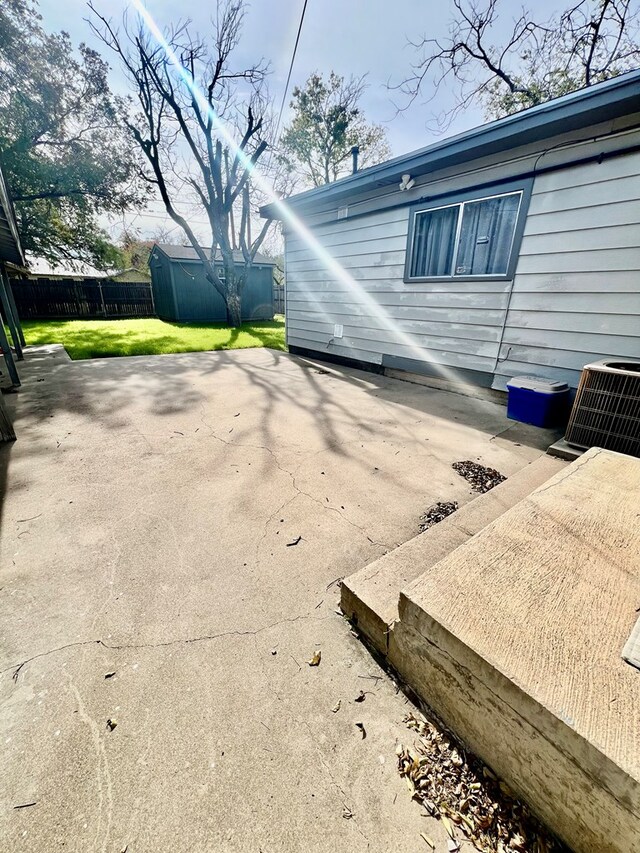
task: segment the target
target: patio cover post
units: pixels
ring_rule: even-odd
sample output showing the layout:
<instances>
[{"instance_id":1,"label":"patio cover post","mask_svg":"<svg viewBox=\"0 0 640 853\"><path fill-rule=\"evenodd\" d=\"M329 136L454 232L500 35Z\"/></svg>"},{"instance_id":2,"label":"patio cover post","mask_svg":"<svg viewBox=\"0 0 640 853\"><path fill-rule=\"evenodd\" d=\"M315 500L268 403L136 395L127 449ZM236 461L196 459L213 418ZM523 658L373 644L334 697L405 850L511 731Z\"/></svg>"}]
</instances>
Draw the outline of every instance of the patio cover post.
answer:
<instances>
[{"instance_id":1,"label":"patio cover post","mask_svg":"<svg viewBox=\"0 0 640 853\"><path fill-rule=\"evenodd\" d=\"M0 305L3 318L10 330L16 354L18 360L24 360L20 338L15 318L12 311L7 291L8 277L3 263L0 270Z\"/></svg>"},{"instance_id":2,"label":"patio cover post","mask_svg":"<svg viewBox=\"0 0 640 853\"><path fill-rule=\"evenodd\" d=\"M16 304L8 273L5 266L5 276L7 293L10 305L16 325L20 341L21 346L25 347L26 343L20 318L18 313Z\"/></svg>"},{"instance_id":3,"label":"patio cover post","mask_svg":"<svg viewBox=\"0 0 640 853\"><path fill-rule=\"evenodd\" d=\"M12 441L16 440L15 432L7 411L3 396L0 392L0 442Z\"/></svg>"},{"instance_id":4,"label":"patio cover post","mask_svg":"<svg viewBox=\"0 0 640 853\"><path fill-rule=\"evenodd\" d=\"M21 384L4 326L4 324L0 319L0 348L4 356L7 369L13 386L18 388Z\"/></svg>"}]
</instances>

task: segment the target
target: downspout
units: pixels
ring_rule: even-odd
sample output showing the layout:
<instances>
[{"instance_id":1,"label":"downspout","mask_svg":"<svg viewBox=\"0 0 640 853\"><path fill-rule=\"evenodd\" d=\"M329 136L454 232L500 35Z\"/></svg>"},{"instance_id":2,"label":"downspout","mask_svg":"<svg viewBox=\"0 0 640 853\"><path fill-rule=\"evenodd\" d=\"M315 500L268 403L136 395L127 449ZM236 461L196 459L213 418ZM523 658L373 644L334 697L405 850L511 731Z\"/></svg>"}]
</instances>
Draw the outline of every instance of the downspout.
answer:
<instances>
[{"instance_id":1,"label":"downspout","mask_svg":"<svg viewBox=\"0 0 640 853\"><path fill-rule=\"evenodd\" d=\"M501 360L501 350L503 343L512 296L516 277L516 271L511 279L507 302L505 307L503 320L500 332L495 362L493 368L493 376L492 385L496 375L497 368Z\"/></svg>"}]
</instances>

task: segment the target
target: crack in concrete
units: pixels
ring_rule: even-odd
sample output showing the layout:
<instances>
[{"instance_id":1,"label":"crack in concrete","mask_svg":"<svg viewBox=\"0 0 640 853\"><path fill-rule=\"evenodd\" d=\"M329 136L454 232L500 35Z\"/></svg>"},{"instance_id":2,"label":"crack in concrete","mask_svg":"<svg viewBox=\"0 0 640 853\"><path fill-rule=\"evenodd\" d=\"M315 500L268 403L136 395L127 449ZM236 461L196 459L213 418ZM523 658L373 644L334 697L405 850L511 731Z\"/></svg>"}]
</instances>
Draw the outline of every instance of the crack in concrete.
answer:
<instances>
[{"instance_id":1,"label":"crack in concrete","mask_svg":"<svg viewBox=\"0 0 640 853\"><path fill-rule=\"evenodd\" d=\"M289 472L292 478L292 485L300 495L304 495L324 509L336 513L342 520L365 536L371 544L390 550L393 546L388 545L387 543L379 542L373 539L368 535L364 526L359 525L347 517L342 511L328 503L322 501L299 487L296 482L296 478L294 474Z\"/></svg>"},{"instance_id":2,"label":"crack in concrete","mask_svg":"<svg viewBox=\"0 0 640 853\"><path fill-rule=\"evenodd\" d=\"M336 513L342 520L365 536L371 544L390 550L393 546L375 540L368 535L364 526L359 525L351 520L340 510L305 491L296 483L296 473L283 466L274 451L266 445L237 442L227 440L216 434L212 426L205 420L204 411L201 411L201 422L210 432L210 436L226 446L236 448L262 450L270 455L278 469L289 477L296 494L278 507L265 521L263 533L256 546L256 563L258 563L258 555L260 547L267 535L269 525L275 516L300 495L306 496L324 510ZM314 452L311 456L316 456L320 452L336 449L333 447ZM359 438L341 444L353 443L360 440Z\"/></svg>"},{"instance_id":3,"label":"crack in concrete","mask_svg":"<svg viewBox=\"0 0 640 853\"><path fill-rule=\"evenodd\" d=\"M203 635L191 638L181 638L153 643L134 643L114 644L108 643L100 638L73 642L33 655L18 664L14 664L0 671L0 675L13 670L13 679L16 683L19 675L23 667L29 663L67 649L94 645L98 645L110 650L134 650L164 648L176 645L186 645L236 636L254 636L283 624L290 624L306 619L314 619L314 621L326 621L329 617L321 617L309 612L293 617L285 618L253 630L241 631L237 630L222 632L217 634Z\"/></svg>"},{"instance_id":4,"label":"crack in concrete","mask_svg":"<svg viewBox=\"0 0 640 853\"><path fill-rule=\"evenodd\" d=\"M342 805L344 810L348 811L351 816L350 821L354 826L357 831L367 843L367 849L370 849L370 840L360 826L350 806L346 805L350 800L349 795L339 783L332 772L330 767L325 760L320 748L317 744L317 738L307 720L299 718L285 705L284 711L291 720L299 726L303 727L307 730L311 742L321 765L332 786L338 791L342 800ZM278 702L283 702L283 698L277 690L272 685L268 674L265 671L265 686L272 694Z\"/></svg>"},{"instance_id":5,"label":"crack in concrete","mask_svg":"<svg viewBox=\"0 0 640 853\"><path fill-rule=\"evenodd\" d=\"M507 432L512 429L517 425L515 424L511 424L506 427L492 436L489 440L489 442L492 442L497 438L503 435Z\"/></svg>"},{"instance_id":6,"label":"crack in concrete","mask_svg":"<svg viewBox=\"0 0 640 853\"><path fill-rule=\"evenodd\" d=\"M106 816L104 820L105 828L101 847L102 853L106 853L111 828L113 811L113 787L106 750L98 725L89 714L82 699L81 695L70 676L67 674L70 688L75 695L78 707L78 713L81 720L88 726L96 753L96 778L98 798L98 808L96 832L91 850L97 851L103 823L103 808L106 799Z\"/></svg>"}]
</instances>

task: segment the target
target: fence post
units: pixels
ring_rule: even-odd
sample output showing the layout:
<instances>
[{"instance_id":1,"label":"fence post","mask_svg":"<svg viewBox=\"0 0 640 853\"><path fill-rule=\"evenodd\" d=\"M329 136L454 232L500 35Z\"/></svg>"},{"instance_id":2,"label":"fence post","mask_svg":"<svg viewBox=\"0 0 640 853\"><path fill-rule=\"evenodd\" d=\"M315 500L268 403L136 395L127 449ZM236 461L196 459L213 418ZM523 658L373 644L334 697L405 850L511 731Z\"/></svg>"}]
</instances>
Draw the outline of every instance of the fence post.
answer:
<instances>
[{"instance_id":1,"label":"fence post","mask_svg":"<svg viewBox=\"0 0 640 853\"><path fill-rule=\"evenodd\" d=\"M14 316L13 315L6 288L8 281L4 264L0 270L0 304L4 320L9 327L17 358L17 360L23 360L24 356L22 350L20 338Z\"/></svg>"},{"instance_id":2,"label":"fence post","mask_svg":"<svg viewBox=\"0 0 640 853\"><path fill-rule=\"evenodd\" d=\"M25 348L26 343L20 319L15 301L15 299L10 280L5 267L5 277L7 293L9 299L10 305L16 325L20 341L21 346Z\"/></svg>"},{"instance_id":3,"label":"fence post","mask_svg":"<svg viewBox=\"0 0 640 853\"><path fill-rule=\"evenodd\" d=\"M107 315L103 292L102 288L102 284L100 280L98 280L98 285L103 312L103 316L106 318Z\"/></svg>"}]
</instances>

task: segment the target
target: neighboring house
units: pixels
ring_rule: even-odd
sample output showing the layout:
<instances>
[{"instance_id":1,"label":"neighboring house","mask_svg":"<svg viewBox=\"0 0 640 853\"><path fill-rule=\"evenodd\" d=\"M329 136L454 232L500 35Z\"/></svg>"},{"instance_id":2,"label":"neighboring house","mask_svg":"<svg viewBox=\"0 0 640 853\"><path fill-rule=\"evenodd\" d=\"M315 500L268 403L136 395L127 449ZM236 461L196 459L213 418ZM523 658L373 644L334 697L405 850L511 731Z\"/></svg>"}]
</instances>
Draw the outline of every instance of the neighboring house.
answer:
<instances>
[{"instance_id":1,"label":"neighboring house","mask_svg":"<svg viewBox=\"0 0 640 853\"><path fill-rule=\"evenodd\" d=\"M108 272L103 271L84 263L76 263L72 265L62 264L51 265L45 259L27 257L28 269L22 270L22 278L34 281L74 281L79 282L88 281L93 282L97 281L142 284L150 285L151 279L148 270L140 270L133 267L118 271Z\"/></svg>"},{"instance_id":2,"label":"neighboring house","mask_svg":"<svg viewBox=\"0 0 640 853\"><path fill-rule=\"evenodd\" d=\"M529 374L563 380L576 387L583 364L608 357L640 357L640 72L633 72L447 139L288 200L291 217L284 216L287 342L291 351L347 359L378 369L392 368L467 381L503 390L510 376ZM281 207L263 207L262 215L283 219Z\"/></svg>"},{"instance_id":3,"label":"neighboring house","mask_svg":"<svg viewBox=\"0 0 640 853\"><path fill-rule=\"evenodd\" d=\"M159 317L164 320L188 322L224 322L227 318L226 308L222 298L205 276L204 267L193 248L179 245L157 244L153 247L149 260L155 308ZM276 262L257 253L242 294L241 312L243 320L269 320L273 318L273 270ZM239 272L243 268L244 260L241 251L237 250L234 254ZM222 277L223 269L221 260L216 262Z\"/></svg>"},{"instance_id":4,"label":"neighboring house","mask_svg":"<svg viewBox=\"0 0 640 853\"><path fill-rule=\"evenodd\" d=\"M43 259L27 255L28 269L22 270L22 278L33 280L43 280L47 281L68 280L79 281L88 280L92 281L106 277L106 273L88 264L77 262L73 264L58 263L54 265Z\"/></svg>"}]
</instances>

